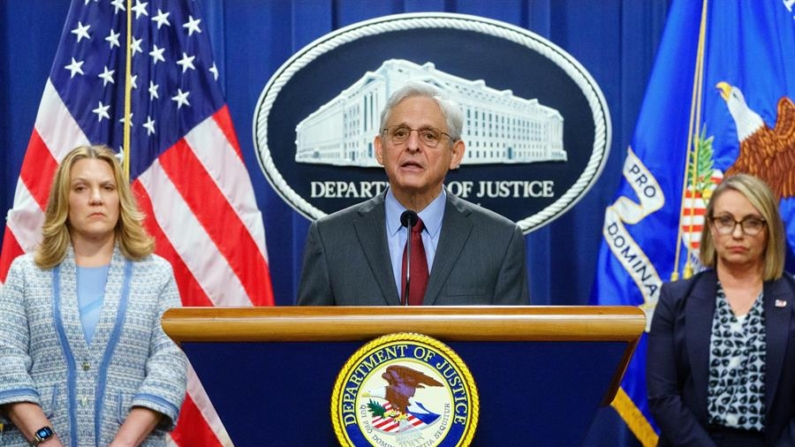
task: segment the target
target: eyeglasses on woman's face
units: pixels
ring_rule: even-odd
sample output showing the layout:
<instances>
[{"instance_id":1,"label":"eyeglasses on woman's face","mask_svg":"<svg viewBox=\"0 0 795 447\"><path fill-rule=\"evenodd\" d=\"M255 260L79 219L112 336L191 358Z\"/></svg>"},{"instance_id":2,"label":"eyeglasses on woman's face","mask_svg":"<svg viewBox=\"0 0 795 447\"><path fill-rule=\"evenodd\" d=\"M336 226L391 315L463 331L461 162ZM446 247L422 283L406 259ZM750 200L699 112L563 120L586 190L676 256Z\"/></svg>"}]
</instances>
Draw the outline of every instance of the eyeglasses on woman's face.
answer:
<instances>
[{"instance_id":1,"label":"eyeglasses on woman's face","mask_svg":"<svg viewBox=\"0 0 795 447\"><path fill-rule=\"evenodd\" d=\"M766 226L766 221L760 217L750 216L746 217L739 221L736 220L733 216L727 215L720 215L722 216L712 217L713 226L720 235L728 235L733 233L737 225L739 224L743 233L749 236L754 236L760 233Z\"/></svg>"}]
</instances>

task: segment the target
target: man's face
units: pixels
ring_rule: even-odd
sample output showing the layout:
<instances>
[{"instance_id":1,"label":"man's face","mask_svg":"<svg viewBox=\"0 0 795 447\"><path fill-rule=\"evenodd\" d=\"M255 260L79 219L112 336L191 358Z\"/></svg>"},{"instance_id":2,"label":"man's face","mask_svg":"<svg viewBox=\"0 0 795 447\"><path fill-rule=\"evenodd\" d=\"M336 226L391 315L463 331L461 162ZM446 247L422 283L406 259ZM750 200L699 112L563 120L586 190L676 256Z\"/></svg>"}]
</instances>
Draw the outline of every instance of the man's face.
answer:
<instances>
[{"instance_id":1,"label":"man's face","mask_svg":"<svg viewBox=\"0 0 795 447\"><path fill-rule=\"evenodd\" d=\"M375 138L376 158L384 167L394 194L406 206L405 200L414 202L418 200L426 205L438 195L448 170L458 167L463 156L465 147L462 141L452 142L448 136L442 135L437 147L430 147L424 142L418 131L410 131L408 138L400 143L393 142L388 133L380 134ZM400 102L393 110L385 127L404 126L411 129L419 130L431 128L449 133L444 116L438 104L433 99L425 97L409 97Z\"/></svg>"}]
</instances>

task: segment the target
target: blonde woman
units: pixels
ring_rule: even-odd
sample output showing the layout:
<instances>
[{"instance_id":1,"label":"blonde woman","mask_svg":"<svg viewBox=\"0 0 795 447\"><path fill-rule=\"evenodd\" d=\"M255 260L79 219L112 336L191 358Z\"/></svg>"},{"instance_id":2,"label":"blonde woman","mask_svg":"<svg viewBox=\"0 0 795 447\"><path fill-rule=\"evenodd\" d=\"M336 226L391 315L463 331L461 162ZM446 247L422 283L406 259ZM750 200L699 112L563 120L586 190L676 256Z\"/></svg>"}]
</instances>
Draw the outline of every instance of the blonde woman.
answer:
<instances>
[{"instance_id":1,"label":"blonde woman","mask_svg":"<svg viewBox=\"0 0 795 447\"><path fill-rule=\"evenodd\" d=\"M725 446L750 447L795 445L795 321L792 316L795 305L795 282L789 274L784 273L785 234L778 210L778 200L763 181L751 176L741 174L725 178L715 191L707 209L700 247L700 261L709 269L687 280L663 284L649 334L647 377L650 409L661 430L659 446Z\"/></svg>"},{"instance_id":2,"label":"blonde woman","mask_svg":"<svg viewBox=\"0 0 795 447\"><path fill-rule=\"evenodd\" d=\"M153 241L142 226L142 219L124 174L111 149L104 146L81 146L71 151L57 168L45 214L42 242L35 253L21 256L13 262L0 296L0 418L5 419L0 446L165 446L165 433L174 427L185 394L187 361L183 353L162 331L160 318L165 309L181 305L170 264L153 253Z\"/></svg>"}]
</instances>

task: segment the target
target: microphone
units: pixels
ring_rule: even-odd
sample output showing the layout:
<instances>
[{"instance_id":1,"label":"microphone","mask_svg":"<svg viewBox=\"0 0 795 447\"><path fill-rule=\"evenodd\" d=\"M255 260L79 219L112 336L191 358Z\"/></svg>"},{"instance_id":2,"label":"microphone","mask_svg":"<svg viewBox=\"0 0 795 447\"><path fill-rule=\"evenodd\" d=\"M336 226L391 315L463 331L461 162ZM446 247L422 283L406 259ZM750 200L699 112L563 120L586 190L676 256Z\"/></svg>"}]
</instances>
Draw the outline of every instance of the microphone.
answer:
<instances>
[{"instance_id":1,"label":"microphone","mask_svg":"<svg viewBox=\"0 0 795 447\"><path fill-rule=\"evenodd\" d=\"M411 230L417 223L419 219L417 213L411 210L406 210L401 215L400 220L402 226L406 227L407 236L406 243L406 276L405 289L402 298L402 304L408 307L409 303L410 280L411 246Z\"/></svg>"},{"instance_id":2,"label":"microphone","mask_svg":"<svg viewBox=\"0 0 795 447\"><path fill-rule=\"evenodd\" d=\"M410 229L418 222L419 218L417 213L411 210L407 210L402 213L400 219L401 225Z\"/></svg>"}]
</instances>

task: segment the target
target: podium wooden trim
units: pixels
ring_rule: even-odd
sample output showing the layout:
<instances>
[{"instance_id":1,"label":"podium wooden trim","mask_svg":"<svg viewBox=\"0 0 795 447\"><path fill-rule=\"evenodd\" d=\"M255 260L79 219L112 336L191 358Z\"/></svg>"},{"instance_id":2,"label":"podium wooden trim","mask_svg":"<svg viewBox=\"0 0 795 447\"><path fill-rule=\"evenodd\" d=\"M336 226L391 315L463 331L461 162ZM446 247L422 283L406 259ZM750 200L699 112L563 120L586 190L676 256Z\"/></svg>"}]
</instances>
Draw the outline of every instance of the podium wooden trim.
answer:
<instances>
[{"instance_id":1,"label":"podium wooden trim","mask_svg":"<svg viewBox=\"0 0 795 447\"><path fill-rule=\"evenodd\" d=\"M627 342L628 346L601 404L606 406L614 399L629 361L646 326L645 313L637 307L621 306L480 306L364 307L272 307L238 308L198 307L170 309L164 315L162 322L165 332L177 342L288 342L366 341L385 334L399 332L416 332L444 341L524 341Z\"/></svg>"},{"instance_id":2,"label":"podium wooden trim","mask_svg":"<svg viewBox=\"0 0 795 447\"><path fill-rule=\"evenodd\" d=\"M391 332L420 332L429 336L458 341L542 341L546 340L567 341L637 341L646 324L644 313L636 307L614 306L465 306L427 307L278 307L238 308L198 307L171 309L164 314L163 328L177 342L304 341L348 341L365 340Z\"/></svg>"}]
</instances>

